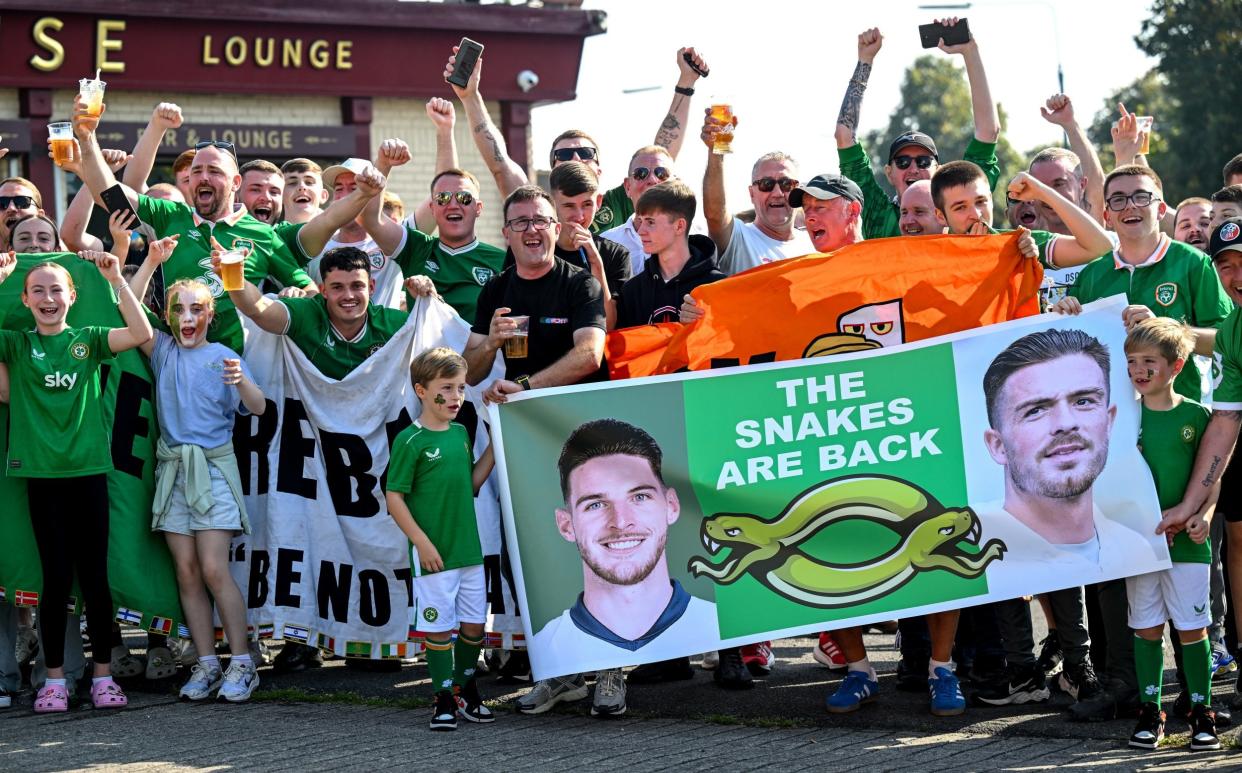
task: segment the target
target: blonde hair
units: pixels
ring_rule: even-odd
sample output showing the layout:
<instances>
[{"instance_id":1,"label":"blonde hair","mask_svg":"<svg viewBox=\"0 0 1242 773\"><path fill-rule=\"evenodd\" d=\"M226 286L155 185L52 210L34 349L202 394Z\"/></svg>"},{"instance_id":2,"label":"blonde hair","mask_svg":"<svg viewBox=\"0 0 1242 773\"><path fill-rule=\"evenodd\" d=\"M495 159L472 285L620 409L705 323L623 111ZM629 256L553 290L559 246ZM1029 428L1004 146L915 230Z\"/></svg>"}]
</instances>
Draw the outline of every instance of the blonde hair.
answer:
<instances>
[{"instance_id":1,"label":"blonde hair","mask_svg":"<svg viewBox=\"0 0 1242 773\"><path fill-rule=\"evenodd\" d=\"M48 261L34 265L26 275L23 288L23 295L28 291L30 277L37 271L42 270L49 270L61 273L64 277L70 292L76 296L76 287L73 278L66 267L58 263Z\"/></svg>"},{"instance_id":2,"label":"blonde hair","mask_svg":"<svg viewBox=\"0 0 1242 773\"><path fill-rule=\"evenodd\" d=\"M462 355L452 349L445 347L436 347L423 352L414 359L410 367L412 384L426 387L435 379L452 377L467 370L467 364Z\"/></svg>"},{"instance_id":3,"label":"blonde hair","mask_svg":"<svg viewBox=\"0 0 1242 773\"><path fill-rule=\"evenodd\" d=\"M215 311L215 299L209 287L202 281L198 279L181 279L174 282L166 288L164 301L165 321L170 323L171 305L171 300L176 293L183 289L195 292L198 296L206 299L204 304L213 315Z\"/></svg>"},{"instance_id":4,"label":"blonde hair","mask_svg":"<svg viewBox=\"0 0 1242 773\"><path fill-rule=\"evenodd\" d=\"M1123 349L1128 354L1138 349L1154 349L1170 363L1188 358L1193 350L1195 342L1195 333L1183 323L1171 318L1149 318L1136 323L1127 336Z\"/></svg>"}]
</instances>

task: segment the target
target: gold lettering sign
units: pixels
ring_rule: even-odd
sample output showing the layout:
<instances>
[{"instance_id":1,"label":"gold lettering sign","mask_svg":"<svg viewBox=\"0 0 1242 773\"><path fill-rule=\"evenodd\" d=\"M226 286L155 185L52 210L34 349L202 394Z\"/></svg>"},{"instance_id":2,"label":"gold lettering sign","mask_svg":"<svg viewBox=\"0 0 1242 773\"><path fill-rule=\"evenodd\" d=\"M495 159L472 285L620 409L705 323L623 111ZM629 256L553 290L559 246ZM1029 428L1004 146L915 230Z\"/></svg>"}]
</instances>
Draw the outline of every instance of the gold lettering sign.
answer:
<instances>
[{"instance_id":1,"label":"gold lettering sign","mask_svg":"<svg viewBox=\"0 0 1242 773\"><path fill-rule=\"evenodd\" d=\"M32 67L43 72L51 72L60 68L64 62L64 47L59 41L52 37L50 33L61 30L65 24L60 19L53 17L44 17L37 20L32 28L32 37L35 44L47 52L48 56L36 54L31 57L29 62Z\"/></svg>"},{"instance_id":2,"label":"gold lettering sign","mask_svg":"<svg viewBox=\"0 0 1242 773\"><path fill-rule=\"evenodd\" d=\"M222 46L216 44L211 34L205 34L202 39L201 63L205 66L219 66L222 61L231 67L239 67L249 63L261 68L277 66L283 69L300 69L307 66L319 70L329 69L352 70L352 40L329 41L322 38L308 41L296 38L255 37L249 38L237 35L229 36ZM111 41L119 46L120 41Z\"/></svg>"},{"instance_id":3,"label":"gold lettering sign","mask_svg":"<svg viewBox=\"0 0 1242 773\"><path fill-rule=\"evenodd\" d=\"M126 28L126 22L122 20L102 20L97 21L95 59L97 67L101 73L125 73L125 65L123 61L109 60L108 52L120 52L123 46L123 41L111 38L109 34L124 32Z\"/></svg>"}]
</instances>

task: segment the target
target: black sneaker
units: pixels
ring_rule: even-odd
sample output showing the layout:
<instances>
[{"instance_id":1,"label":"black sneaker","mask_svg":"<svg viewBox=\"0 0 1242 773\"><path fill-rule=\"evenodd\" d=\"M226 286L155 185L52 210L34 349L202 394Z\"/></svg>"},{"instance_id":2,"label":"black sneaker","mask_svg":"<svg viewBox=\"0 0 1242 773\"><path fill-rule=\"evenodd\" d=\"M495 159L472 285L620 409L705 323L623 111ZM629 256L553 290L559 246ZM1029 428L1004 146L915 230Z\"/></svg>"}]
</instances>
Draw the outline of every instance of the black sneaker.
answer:
<instances>
[{"instance_id":1,"label":"black sneaker","mask_svg":"<svg viewBox=\"0 0 1242 773\"><path fill-rule=\"evenodd\" d=\"M634 684L650 684L693 679L694 673L688 656L674 659L640 665L629 672L626 677L627 682Z\"/></svg>"},{"instance_id":2,"label":"black sneaker","mask_svg":"<svg viewBox=\"0 0 1242 773\"><path fill-rule=\"evenodd\" d=\"M531 668L528 655L525 650L512 650L505 653L508 657L502 656L500 666L494 670L497 684L528 684L532 682Z\"/></svg>"},{"instance_id":3,"label":"black sneaker","mask_svg":"<svg viewBox=\"0 0 1242 773\"><path fill-rule=\"evenodd\" d=\"M1074 721L1096 722L1136 717L1142 708L1137 693L1119 685L1111 685L1101 690L1094 698L1080 700L1069 707L1070 718Z\"/></svg>"},{"instance_id":4,"label":"black sneaker","mask_svg":"<svg viewBox=\"0 0 1242 773\"><path fill-rule=\"evenodd\" d=\"M1090 661L1084 661L1079 664L1065 666L1058 678L1058 687L1077 701L1085 701L1093 699L1099 696L1103 690Z\"/></svg>"},{"instance_id":5,"label":"black sneaker","mask_svg":"<svg viewBox=\"0 0 1242 773\"><path fill-rule=\"evenodd\" d=\"M1046 675L1051 676L1056 673L1063 660L1063 652L1058 630L1052 629L1040 644L1040 651L1037 661L1037 665Z\"/></svg>"},{"instance_id":6,"label":"black sneaker","mask_svg":"<svg viewBox=\"0 0 1242 773\"><path fill-rule=\"evenodd\" d=\"M1034 666L1012 669L1007 678L984 687L974 694L975 701L982 704L995 706L1024 704L1047 701L1051 695L1043 672Z\"/></svg>"},{"instance_id":7,"label":"black sneaker","mask_svg":"<svg viewBox=\"0 0 1242 773\"><path fill-rule=\"evenodd\" d=\"M458 705L452 693L446 690L436 692L435 705L430 723L430 729L434 731L451 731L457 729L457 717Z\"/></svg>"},{"instance_id":8,"label":"black sneaker","mask_svg":"<svg viewBox=\"0 0 1242 773\"><path fill-rule=\"evenodd\" d=\"M720 663L713 673L713 677L717 684L726 689L748 689L754 687L753 676L743 663L740 648L733 647L719 650Z\"/></svg>"},{"instance_id":9,"label":"black sneaker","mask_svg":"<svg viewBox=\"0 0 1242 773\"><path fill-rule=\"evenodd\" d=\"M1202 704L1196 704L1192 710L1190 722L1191 730L1189 748L1193 751L1204 751L1219 750L1221 746L1216 730L1216 718L1213 710Z\"/></svg>"},{"instance_id":10,"label":"black sneaker","mask_svg":"<svg viewBox=\"0 0 1242 773\"><path fill-rule=\"evenodd\" d=\"M323 663L322 654L318 648L294 642L286 642L273 660L272 667L274 673L292 673L301 671L311 668L320 668Z\"/></svg>"},{"instance_id":11,"label":"black sneaker","mask_svg":"<svg viewBox=\"0 0 1242 773\"><path fill-rule=\"evenodd\" d=\"M896 672L897 682L896 687L897 691L909 692L926 693L928 689L928 662L924 660L907 659L903 657L898 663Z\"/></svg>"},{"instance_id":12,"label":"black sneaker","mask_svg":"<svg viewBox=\"0 0 1242 773\"><path fill-rule=\"evenodd\" d=\"M464 686L454 686L454 695L457 713L461 718L474 723L489 723L495 720L493 712L484 704L478 692L475 678L471 678Z\"/></svg>"},{"instance_id":13,"label":"black sneaker","mask_svg":"<svg viewBox=\"0 0 1242 773\"><path fill-rule=\"evenodd\" d=\"M1166 720L1166 714L1154 703L1144 703L1141 710L1139 720L1129 741L1129 746L1139 748L1152 750L1156 749L1164 736Z\"/></svg>"}]
</instances>

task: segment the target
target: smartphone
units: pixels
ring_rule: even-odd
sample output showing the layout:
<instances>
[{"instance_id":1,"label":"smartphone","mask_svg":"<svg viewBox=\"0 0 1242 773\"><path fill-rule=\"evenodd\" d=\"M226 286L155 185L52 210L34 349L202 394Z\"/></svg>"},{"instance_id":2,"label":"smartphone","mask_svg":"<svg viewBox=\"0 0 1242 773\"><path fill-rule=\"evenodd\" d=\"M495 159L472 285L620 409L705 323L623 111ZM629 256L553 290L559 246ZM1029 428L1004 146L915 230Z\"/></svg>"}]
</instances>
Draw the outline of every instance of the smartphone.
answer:
<instances>
[{"instance_id":1,"label":"smartphone","mask_svg":"<svg viewBox=\"0 0 1242 773\"><path fill-rule=\"evenodd\" d=\"M919 26L919 32L923 49L936 48L940 39L943 38L946 45L959 45L969 42L971 36L966 18L960 18L955 26L949 27L939 23L924 24Z\"/></svg>"},{"instance_id":2,"label":"smartphone","mask_svg":"<svg viewBox=\"0 0 1242 773\"><path fill-rule=\"evenodd\" d=\"M141 223L126 194L122 185L119 183L103 191L99 196L110 214L120 211L132 214L135 219L129 228L137 228Z\"/></svg>"},{"instance_id":3,"label":"smartphone","mask_svg":"<svg viewBox=\"0 0 1242 773\"><path fill-rule=\"evenodd\" d=\"M682 54L684 60L693 71L701 77L705 78L709 76L710 71L699 67L689 52L686 52Z\"/></svg>"},{"instance_id":4,"label":"smartphone","mask_svg":"<svg viewBox=\"0 0 1242 773\"><path fill-rule=\"evenodd\" d=\"M445 79L450 83L464 89L484 49L483 45L464 36L459 43L453 72Z\"/></svg>"}]
</instances>

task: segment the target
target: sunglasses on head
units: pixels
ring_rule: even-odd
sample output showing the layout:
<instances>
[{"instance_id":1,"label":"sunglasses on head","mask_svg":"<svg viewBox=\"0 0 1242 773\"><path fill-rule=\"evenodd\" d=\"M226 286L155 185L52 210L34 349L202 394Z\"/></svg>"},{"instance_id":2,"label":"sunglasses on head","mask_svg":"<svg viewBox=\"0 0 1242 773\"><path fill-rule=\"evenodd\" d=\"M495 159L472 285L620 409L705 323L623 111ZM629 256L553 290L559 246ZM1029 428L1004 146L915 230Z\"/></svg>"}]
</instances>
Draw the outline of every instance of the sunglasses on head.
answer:
<instances>
[{"instance_id":1,"label":"sunglasses on head","mask_svg":"<svg viewBox=\"0 0 1242 773\"><path fill-rule=\"evenodd\" d=\"M892 163L899 169L904 170L910 167L911 163L916 163L919 169L929 169L935 158L930 155L920 155L915 157L907 156L897 156L893 158Z\"/></svg>"},{"instance_id":2,"label":"sunglasses on head","mask_svg":"<svg viewBox=\"0 0 1242 773\"><path fill-rule=\"evenodd\" d=\"M577 159L585 161L594 160L597 156L598 152L596 148L585 146L581 147L556 149L552 155L557 162L565 162Z\"/></svg>"},{"instance_id":3,"label":"sunglasses on head","mask_svg":"<svg viewBox=\"0 0 1242 773\"><path fill-rule=\"evenodd\" d=\"M237 155L234 143L221 140L206 140L195 143L194 150L197 151L210 147L214 147L227 152L236 159Z\"/></svg>"},{"instance_id":4,"label":"sunglasses on head","mask_svg":"<svg viewBox=\"0 0 1242 773\"><path fill-rule=\"evenodd\" d=\"M656 179L662 182L668 180L671 176L671 171L664 167L658 166L653 168L641 167L634 168L631 172L631 177L637 181L644 181L649 175L654 175Z\"/></svg>"},{"instance_id":5,"label":"sunglasses on head","mask_svg":"<svg viewBox=\"0 0 1242 773\"><path fill-rule=\"evenodd\" d=\"M13 196L0 196L0 209L8 209L11 205L18 209L28 209L35 205L35 199L27 195L17 195Z\"/></svg>"},{"instance_id":6,"label":"sunglasses on head","mask_svg":"<svg viewBox=\"0 0 1242 773\"><path fill-rule=\"evenodd\" d=\"M799 185L798 181L787 177L778 178L768 177L764 177L751 182L761 193L770 193L775 187L779 186L782 192L787 193Z\"/></svg>"},{"instance_id":7,"label":"sunglasses on head","mask_svg":"<svg viewBox=\"0 0 1242 773\"><path fill-rule=\"evenodd\" d=\"M433 194L433 199L435 203L441 206L446 206L454 197L461 206L470 206L474 201L474 197L472 193L468 191L458 191L454 192L446 191L441 191Z\"/></svg>"}]
</instances>

